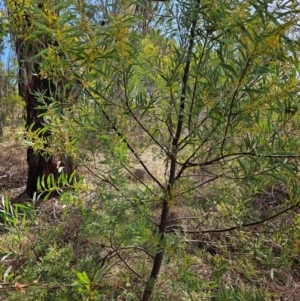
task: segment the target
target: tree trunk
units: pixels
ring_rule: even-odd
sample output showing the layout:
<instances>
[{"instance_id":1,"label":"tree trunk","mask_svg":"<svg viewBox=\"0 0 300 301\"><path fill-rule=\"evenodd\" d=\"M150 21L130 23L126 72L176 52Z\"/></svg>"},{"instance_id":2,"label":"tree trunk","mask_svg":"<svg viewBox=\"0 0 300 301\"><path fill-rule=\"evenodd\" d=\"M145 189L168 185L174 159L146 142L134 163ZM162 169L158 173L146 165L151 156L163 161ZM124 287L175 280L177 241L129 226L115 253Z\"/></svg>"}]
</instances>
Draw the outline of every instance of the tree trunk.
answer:
<instances>
[{"instance_id":1,"label":"tree trunk","mask_svg":"<svg viewBox=\"0 0 300 301\"><path fill-rule=\"evenodd\" d=\"M17 38L16 41L16 49L19 68L19 79L18 77L19 95L25 100L26 114L26 122L25 124L26 130L36 131L43 128L43 118L39 115L45 111L38 108L40 104L34 92L42 92L45 101L48 105L52 96L59 94L56 92L57 86L50 80L39 77L39 63L28 60L38 53L42 49L35 49L35 47L28 42ZM60 156L53 156L47 158L40 153L35 153L32 147L29 147L27 151L28 175L26 189L27 194L32 197L37 190L37 182L39 177L46 176L51 174L58 175L57 162L62 161L65 163L64 170L68 172L72 172L74 168L70 159L61 160ZM52 134L48 131L47 131L40 135L43 139ZM46 143L44 148L47 148Z\"/></svg>"},{"instance_id":2,"label":"tree trunk","mask_svg":"<svg viewBox=\"0 0 300 301\"><path fill-rule=\"evenodd\" d=\"M25 101L26 114L25 131L36 131L44 128L44 121L40 114L44 113L46 109L39 108L40 104L36 93L43 95L43 99L48 106L53 98L57 101L63 100L63 94L69 93L72 89L63 93L63 78L61 82L57 83L50 79L43 78L39 75L40 71L40 63L41 57L34 57L41 51L46 48L57 44L51 36L44 35L38 39L27 39L23 32L30 32L33 23L32 19L34 15L26 12L22 7L21 2L15 1L13 6L8 8L10 14L15 23L20 22L20 27L17 27L17 31L11 33L14 39L18 65L19 69L18 76L18 82L19 94ZM28 196L32 197L37 190L37 179L50 174L58 175L57 163L60 161L64 163L64 170L67 174L74 171L72 161L65 156L60 154L46 158L43 154L34 152L33 148L29 147L27 151L28 175L26 189ZM45 141L44 148L47 149L47 138L51 135L51 131L40 131L39 136ZM36 5L43 11L43 3L42 1ZM58 14L57 11L52 14Z\"/></svg>"}]
</instances>

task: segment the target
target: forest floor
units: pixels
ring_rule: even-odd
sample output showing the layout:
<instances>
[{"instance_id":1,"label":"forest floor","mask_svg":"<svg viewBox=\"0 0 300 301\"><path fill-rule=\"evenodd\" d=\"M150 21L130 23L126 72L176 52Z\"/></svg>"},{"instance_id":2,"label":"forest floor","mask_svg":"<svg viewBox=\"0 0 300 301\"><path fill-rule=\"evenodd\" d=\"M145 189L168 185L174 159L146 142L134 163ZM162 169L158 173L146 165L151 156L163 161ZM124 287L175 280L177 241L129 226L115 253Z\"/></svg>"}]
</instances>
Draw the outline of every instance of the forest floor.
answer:
<instances>
[{"instance_id":1,"label":"forest floor","mask_svg":"<svg viewBox=\"0 0 300 301\"><path fill-rule=\"evenodd\" d=\"M25 190L27 177L26 149L21 143L18 137L18 128L5 128L4 137L0 141L0 195L4 194L10 198L13 198Z\"/></svg>"},{"instance_id":2,"label":"forest floor","mask_svg":"<svg viewBox=\"0 0 300 301\"><path fill-rule=\"evenodd\" d=\"M274 268L269 269L257 262L245 263L256 270L250 271L245 271L242 266L240 267L236 266L239 256L238 254L234 254L238 250L229 248L225 250L222 246L220 248L217 246L218 252L224 252L224 256L229 264L226 281L226 286L231 287L248 282L252 282L257 288L267 290L271 296L269 300L288 301L295 301L299 300L300 292L300 256L296 256L293 260L287 259L286 267L279 269ZM9 130L5 128L4 136L0 142L0 197L6 196L13 199L22 193L25 189L27 172L26 155L26 148L22 145L18 136L18 129ZM205 272L208 278L213 276L208 272L209 268L208 263L214 256L214 250L210 250L208 246L213 246L219 238L217 235L209 235L204 237L208 242L205 250L200 250L207 253L206 261L200 261L195 259L202 271L198 271L205 279ZM158 161L154 164L151 164L153 173L159 176L164 176L158 173L159 166L164 163ZM78 224L69 226L71 232L77 231ZM174 265L169 271L175 274L178 273ZM149 154L145 151L145 156L150 160ZM180 300L194 300L193 299L174 299L175 301ZM1 260L0 265L5 264L5 260ZM85 170L87 178L91 175ZM275 276L271 273L269 272L276 270ZM0 294L0 300L6 300L1 298L1 291ZM221 245L224 243L224 239L222 239ZM247 270L247 265L243 267ZM2 249L0 256L3 255ZM0 277L0 286L2 281Z\"/></svg>"}]
</instances>

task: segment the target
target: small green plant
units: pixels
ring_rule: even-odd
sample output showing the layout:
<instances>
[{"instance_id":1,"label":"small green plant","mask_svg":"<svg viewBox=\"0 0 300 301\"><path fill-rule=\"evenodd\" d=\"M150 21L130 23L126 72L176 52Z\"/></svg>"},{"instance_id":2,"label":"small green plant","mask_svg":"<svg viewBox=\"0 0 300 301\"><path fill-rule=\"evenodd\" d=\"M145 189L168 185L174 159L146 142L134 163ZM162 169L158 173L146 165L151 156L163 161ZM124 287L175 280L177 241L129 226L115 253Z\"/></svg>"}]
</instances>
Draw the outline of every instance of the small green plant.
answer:
<instances>
[{"instance_id":1,"label":"small green plant","mask_svg":"<svg viewBox=\"0 0 300 301\"><path fill-rule=\"evenodd\" d=\"M32 208L30 204L27 205L23 204L11 204L8 197L4 196L1 196L0 211L0 232L9 229L7 228L12 228L25 227L25 225L32 213Z\"/></svg>"}]
</instances>

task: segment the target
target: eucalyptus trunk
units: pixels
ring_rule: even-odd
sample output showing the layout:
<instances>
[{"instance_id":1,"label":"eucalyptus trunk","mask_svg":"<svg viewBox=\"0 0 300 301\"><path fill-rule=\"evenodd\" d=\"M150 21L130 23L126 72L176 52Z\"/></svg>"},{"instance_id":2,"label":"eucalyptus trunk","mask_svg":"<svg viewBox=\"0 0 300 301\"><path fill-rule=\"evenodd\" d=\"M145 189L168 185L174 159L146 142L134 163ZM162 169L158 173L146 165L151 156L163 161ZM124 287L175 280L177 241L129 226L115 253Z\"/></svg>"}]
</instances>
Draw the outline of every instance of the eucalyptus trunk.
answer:
<instances>
[{"instance_id":1,"label":"eucalyptus trunk","mask_svg":"<svg viewBox=\"0 0 300 301\"><path fill-rule=\"evenodd\" d=\"M51 136L51 131L45 130L45 125L42 114L45 113L45 108L52 100L61 101L65 98L61 90L63 85L45 77L40 76L40 71L41 57L36 57L38 53L50 46L55 46L56 42L49 36L44 36L39 40L23 38L23 34L13 33L14 43L17 59L19 71L18 72L18 82L19 94L25 102L26 114L26 118L25 127L26 131L37 131L39 136L44 142L44 146L45 152L35 152L31 146L28 147L27 152L28 175L26 188L26 192L29 197L33 197L34 193L37 192L37 183L39 178L46 177L52 173L56 178L59 175L58 168L59 161L63 166L64 172L68 174L73 172L74 169L72 161L65 154L46 155L48 146L47 141L47 137ZM32 25L31 16L24 11L25 17L22 25L23 31L27 31ZM40 100L42 94L44 104L43 109ZM38 7L43 9L42 2Z\"/></svg>"}]
</instances>

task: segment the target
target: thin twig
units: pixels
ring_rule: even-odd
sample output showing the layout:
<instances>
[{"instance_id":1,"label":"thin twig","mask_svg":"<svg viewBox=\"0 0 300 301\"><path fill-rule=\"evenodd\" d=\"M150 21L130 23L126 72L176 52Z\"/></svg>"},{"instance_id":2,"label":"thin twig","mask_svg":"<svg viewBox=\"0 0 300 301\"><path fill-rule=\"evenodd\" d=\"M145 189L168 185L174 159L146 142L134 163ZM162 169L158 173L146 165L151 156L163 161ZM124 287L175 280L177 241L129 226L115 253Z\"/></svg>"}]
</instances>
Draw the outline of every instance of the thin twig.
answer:
<instances>
[{"instance_id":1,"label":"thin twig","mask_svg":"<svg viewBox=\"0 0 300 301\"><path fill-rule=\"evenodd\" d=\"M257 225L262 224L276 218L277 217L299 206L300 202L296 204L291 206L286 209L267 218L266 219L250 223L241 223L240 225L222 229L212 229L195 231L185 230L181 230L180 228L176 229L177 233L178 231L185 234L193 234L214 233L229 232L235 230L239 230L244 231L243 227L244 228L249 227ZM175 230L168 230L165 232L175 232Z\"/></svg>"}]
</instances>

